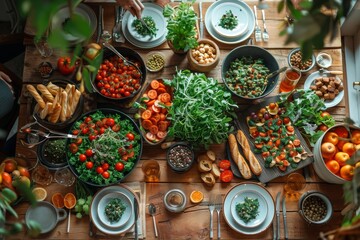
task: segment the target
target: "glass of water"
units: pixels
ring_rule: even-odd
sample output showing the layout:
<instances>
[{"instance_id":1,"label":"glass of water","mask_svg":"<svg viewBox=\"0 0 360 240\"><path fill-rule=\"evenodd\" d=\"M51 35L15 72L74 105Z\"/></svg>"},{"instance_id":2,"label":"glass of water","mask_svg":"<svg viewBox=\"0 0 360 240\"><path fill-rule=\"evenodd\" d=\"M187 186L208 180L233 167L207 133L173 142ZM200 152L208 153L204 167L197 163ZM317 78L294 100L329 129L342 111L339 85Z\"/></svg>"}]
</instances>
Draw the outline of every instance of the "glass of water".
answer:
<instances>
[{"instance_id":1,"label":"glass of water","mask_svg":"<svg viewBox=\"0 0 360 240\"><path fill-rule=\"evenodd\" d=\"M47 36L43 36L39 38L34 38L34 43L37 49L43 58L46 58L51 56L53 52L53 48L49 45Z\"/></svg>"}]
</instances>

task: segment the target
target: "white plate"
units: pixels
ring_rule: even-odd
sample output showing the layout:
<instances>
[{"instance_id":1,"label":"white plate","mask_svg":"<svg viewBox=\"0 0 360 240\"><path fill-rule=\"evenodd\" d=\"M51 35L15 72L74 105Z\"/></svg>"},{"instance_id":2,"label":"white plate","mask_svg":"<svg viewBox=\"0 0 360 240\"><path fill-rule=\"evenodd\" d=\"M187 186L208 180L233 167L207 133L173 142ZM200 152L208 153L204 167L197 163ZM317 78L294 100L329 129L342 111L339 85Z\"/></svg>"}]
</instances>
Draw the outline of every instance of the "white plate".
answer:
<instances>
[{"instance_id":1,"label":"white plate","mask_svg":"<svg viewBox=\"0 0 360 240\"><path fill-rule=\"evenodd\" d=\"M124 193L118 192L107 193L104 197L103 196L99 202L98 207L98 215L101 222L108 227L113 228L118 228L122 226L128 222L132 214L133 206L131 200ZM110 222L105 213L105 209L107 205L112 199L116 199L116 198L120 199L122 203L126 208L125 208L124 212L118 222Z\"/></svg>"},{"instance_id":2,"label":"white plate","mask_svg":"<svg viewBox=\"0 0 360 240\"><path fill-rule=\"evenodd\" d=\"M94 32L97 28L97 19L96 15L92 9L88 6L84 4L81 3L76 7L75 12L79 15L80 15L85 18L85 19L89 24L92 30L92 35ZM70 17L70 14L68 6L64 6L66 7L61 8L53 17L51 21L51 28L55 29L58 28L62 28L62 24ZM70 34L66 34L65 36L68 41L75 43L80 42L84 40Z\"/></svg>"},{"instance_id":3,"label":"white plate","mask_svg":"<svg viewBox=\"0 0 360 240\"><path fill-rule=\"evenodd\" d=\"M149 16L154 20L157 31L155 36L143 36L138 33L133 26L133 22L138 18L135 17L130 14L127 20L127 26L128 30L132 37L142 42L150 42L155 41L159 39L164 35L166 27L166 21L164 17L162 12L162 8L154 7L155 4L150 4L144 3L145 8L142 13L142 18Z\"/></svg>"},{"instance_id":4,"label":"white plate","mask_svg":"<svg viewBox=\"0 0 360 240\"><path fill-rule=\"evenodd\" d=\"M106 234L112 235L116 235L120 234L125 233L131 229L135 222L135 215L132 208L132 213L129 220L128 219L127 223L122 226L118 228L110 228L102 223L98 215L98 206L100 201L103 197L109 193L116 192L120 192L126 195L130 200L132 204L137 200L134 193L129 189L125 187L118 185L114 185L107 187L103 188L96 193L91 203L90 216L95 227L100 231Z\"/></svg>"},{"instance_id":5,"label":"white plate","mask_svg":"<svg viewBox=\"0 0 360 240\"><path fill-rule=\"evenodd\" d=\"M213 9L212 14L211 22L214 29L218 34L222 36L227 38L231 38L240 37L247 29L249 22L249 17L246 10L243 6L240 6L236 3L235 3L230 2L218 5ZM237 18L238 22L237 26L233 29L232 30L223 28L220 24L221 19L223 15L225 15L227 11L231 11L233 15Z\"/></svg>"},{"instance_id":6,"label":"white plate","mask_svg":"<svg viewBox=\"0 0 360 240\"><path fill-rule=\"evenodd\" d=\"M127 11L124 15L122 23L122 29L125 37L127 41L128 41L133 45L140 48L147 49L156 47L162 44L166 41L167 30L165 25L164 31L164 34L158 39L154 41L147 42L143 42L138 40L133 37L129 31L127 26L128 22L128 20L131 14ZM150 6L159 10L162 11L163 8L158 5L151 3L143 3L146 9L149 5Z\"/></svg>"},{"instance_id":7,"label":"white plate","mask_svg":"<svg viewBox=\"0 0 360 240\"><path fill-rule=\"evenodd\" d=\"M244 41L249 38L252 34L254 30L255 26L255 19L254 14L250 7L245 3L241 1L235 0L220 0L222 1L217 1L212 4L208 9L206 12L205 17L205 24L206 28L211 36L218 41L223 43L230 44L236 44ZM220 5L228 4L231 3L236 5L234 6L236 6L243 9L245 14L248 16L247 21L248 21L248 25L243 34L237 37L229 38L230 37L225 37L217 33L212 25L212 16L215 8Z\"/></svg>"},{"instance_id":8,"label":"white plate","mask_svg":"<svg viewBox=\"0 0 360 240\"><path fill-rule=\"evenodd\" d=\"M334 77L339 78L335 75L333 75L329 73L324 73L321 75L319 71L318 71L309 75L304 84L304 88L305 90L310 89L310 87L313 83L316 78L321 77L331 77L336 76ZM343 90L332 100L324 100L324 101L326 108L328 108L333 107L340 103L344 96L344 90Z\"/></svg>"},{"instance_id":9,"label":"white plate","mask_svg":"<svg viewBox=\"0 0 360 240\"><path fill-rule=\"evenodd\" d=\"M230 227L234 230L240 233L250 235L258 234L262 232L268 228L271 224L274 218L275 208L273 198L267 190L256 183L246 182L248 183L243 183L233 187L227 194L225 198L223 207L224 211L223 210L225 220ZM231 209L231 203L234 197L240 192L245 191L255 191L265 199L268 209L268 211L265 220L258 226L250 228L239 225L232 216Z\"/></svg>"},{"instance_id":10,"label":"white plate","mask_svg":"<svg viewBox=\"0 0 360 240\"><path fill-rule=\"evenodd\" d=\"M256 227L263 223L266 218L267 213L268 209L266 201L262 195L255 191L249 190L244 190L235 195L231 202L231 212L232 216L237 223L241 226L245 227L250 228ZM246 197L253 199L258 199L259 204L258 213L257 217L255 219L251 220L247 223L246 223L241 219L236 210L236 205L240 203L240 204L245 202Z\"/></svg>"}]
</instances>

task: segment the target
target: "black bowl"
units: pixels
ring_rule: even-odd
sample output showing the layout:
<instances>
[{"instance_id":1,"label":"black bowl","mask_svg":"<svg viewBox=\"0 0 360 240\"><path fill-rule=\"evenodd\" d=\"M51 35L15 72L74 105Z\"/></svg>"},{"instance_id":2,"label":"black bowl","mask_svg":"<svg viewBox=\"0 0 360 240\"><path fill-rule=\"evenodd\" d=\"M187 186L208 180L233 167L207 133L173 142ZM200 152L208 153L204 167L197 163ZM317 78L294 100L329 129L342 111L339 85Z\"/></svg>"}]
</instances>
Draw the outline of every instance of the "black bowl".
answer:
<instances>
[{"instance_id":1,"label":"black bowl","mask_svg":"<svg viewBox=\"0 0 360 240\"><path fill-rule=\"evenodd\" d=\"M66 130L83 112L84 99L81 93L80 98L78 104L76 108L71 117L66 120L67 121L61 122L59 121L55 123L49 122L46 118L42 119L38 113L34 111L33 115L36 120L37 121L42 125L50 129L57 130ZM65 89L67 84L75 84L76 88L78 88L78 87L73 81L62 79L51 79L48 81L60 87L61 87ZM34 99L34 108L36 103Z\"/></svg>"},{"instance_id":2,"label":"black bowl","mask_svg":"<svg viewBox=\"0 0 360 240\"><path fill-rule=\"evenodd\" d=\"M52 170L57 170L64 167L68 166L68 163L66 159L66 144L67 140L65 139L57 139L51 138L53 139L48 139L46 140L38 146L37 150L37 154L39 161L49 169ZM64 141L63 147L62 149L58 148L56 151L48 150L47 150L51 143L51 142L56 141L60 141Z\"/></svg>"},{"instance_id":3,"label":"black bowl","mask_svg":"<svg viewBox=\"0 0 360 240\"><path fill-rule=\"evenodd\" d=\"M166 156L168 165L169 165L171 169L178 173L182 173L188 171L191 167L194 162L195 158L194 152L192 148L188 145L183 143L179 143L171 145L168 149ZM176 152L179 153L178 156L181 159L177 158L181 161L171 161L171 155L175 154ZM187 158L184 158L185 154L187 155Z\"/></svg>"},{"instance_id":4,"label":"black bowl","mask_svg":"<svg viewBox=\"0 0 360 240\"><path fill-rule=\"evenodd\" d=\"M70 130L70 133L75 133L72 131L81 129L81 127L89 129L88 134L84 134L82 130L77 137L82 139L81 143L76 140L67 139L67 154L66 155L70 170L72 171L75 176L83 182L94 187L102 187L122 182L133 170L141 157L143 144L143 140L139 129L136 123L129 116L122 112L114 109L102 108L104 109L97 109L84 114L76 121ZM95 117L95 115L99 116L100 113L103 120L103 115L107 118L112 117L115 121L115 123L120 124L120 128L115 137L114 135L111 142L109 138L102 138L101 142L96 142L101 134L92 141L90 140L91 136L95 135L94 130L100 131L100 123L96 119L84 125L80 126L80 124L85 123L85 119L87 122L89 116ZM109 165L109 173L112 175L108 178L104 178L103 176L96 172L97 167L101 166L101 168L106 161ZM85 154L87 149L96 149L97 153L102 151L103 155L97 154L87 158L85 162L81 162L79 156L81 154ZM124 165L129 163L132 166L126 167L120 173L115 168L115 164L121 161ZM134 141L128 143L126 134L130 132L129 128L133 129L131 131L135 136ZM124 159L124 149L127 156L130 152L134 151L135 154L127 159ZM75 153L71 152L73 143L77 143L78 149ZM107 149L100 149L107 146L115 146L114 152L111 152ZM93 162L93 166L90 170L86 168L86 163L90 161ZM120 144L125 144L125 146L118 146L114 144L116 141ZM102 127L107 128L104 124ZM98 147L94 147L97 143ZM121 139L118 141L115 139ZM96 128L91 128L93 126Z\"/></svg>"},{"instance_id":5,"label":"black bowl","mask_svg":"<svg viewBox=\"0 0 360 240\"><path fill-rule=\"evenodd\" d=\"M222 79L228 89L235 95L243 99L249 100L253 100L265 97L272 92L275 88L279 79L279 75L273 77L268 79L268 83L266 88L262 95L253 98L247 97L240 95L232 90L227 83L225 79L226 73L230 67L231 63L238 58L245 57L251 57L254 59L264 59L264 65L270 70L269 73L273 72L279 69L279 65L273 55L266 50L260 47L254 46L241 46L234 49L227 55L223 61L222 67L221 69Z\"/></svg>"},{"instance_id":6,"label":"black bowl","mask_svg":"<svg viewBox=\"0 0 360 240\"><path fill-rule=\"evenodd\" d=\"M138 62L139 64L139 69L141 73L140 86L140 88L136 90L131 94L128 96L124 96L120 98L116 98L108 96L106 96L101 93L96 85L96 79L94 79L91 83L93 90L105 99L113 101L122 101L131 99L137 95L141 90L146 80L146 66L144 61L140 55L135 51L129 48L123 47L115 47L118 52L126 58L133 62ZM104 48L103 61L104 62L105 60L115 56L116 54L106 48Z\"/></svg>"}]
</instances>

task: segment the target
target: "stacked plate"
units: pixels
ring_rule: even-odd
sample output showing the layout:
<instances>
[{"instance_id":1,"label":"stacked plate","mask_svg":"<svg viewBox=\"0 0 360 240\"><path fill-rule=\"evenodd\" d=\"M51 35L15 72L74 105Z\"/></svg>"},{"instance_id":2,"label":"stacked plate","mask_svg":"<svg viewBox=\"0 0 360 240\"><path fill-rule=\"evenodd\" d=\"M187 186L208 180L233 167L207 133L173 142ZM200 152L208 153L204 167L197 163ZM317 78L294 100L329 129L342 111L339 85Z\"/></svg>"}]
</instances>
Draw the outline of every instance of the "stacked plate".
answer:
<instances>
[{"instance_id":1,"label":"stacked plate","mask_svg":"<svg viewBox=\"0 0 360 240\"><path fill-rule=\"evenodd\" d=\"M214 2L208 9L205 16L205 25L209 33L212 37L220 42L228 44L236 44L244 41L251 36L254 30L255 26L255 18L253 13L251 9L245 2L236 0L223 0ZM238 21L237 25L233 30L223 28L220 24L220 21L223 15L230 11L235 16Z\"/></svg>"},{"instance_id":2,"label":"stacked plate","mask_svg":"<svg viewBox=\"0 0 360 240\"><path fill-rule=\"evenodd\" d=\"M150 35L144 36L140 35L134 28L133 23L136 19L136 17L131 15L131 14L128 10L124 15L122 23L122 28L125 38L132 44L137 47L142 48L151 48L156 47L160 45L166 41L167 30L166 26L167 22L163 15L163 8L157 4L149 3L143 3L145 7L142 13L142 18L146 17L150 17L154 20L157 31L155 36L148 36Z\"/></svg>"},{"instance_id":3,"label":"stacked plate","mask_svg":"<svg viewBox=\"0 0 360 240\"><path fill-rule=\"evenodd\" d=\"M271 195L266 189L255 183L244 183L236 186L231 189L227 194L224 201L224 216L227 223L231 228L240 233L245 234L252 235L260 233L267 229L271 224L274 216L275 210L274 202ZM236 205L240 203L244 203L246 197L253 199L258 199L259 205L258 212L259 212L255 219L251 220L246 223L240 218L236 210Z\"/></svg>"},{"instance_id":4,"label":"stacked plate","mask_svg":"<svg viewBox=\"0 0 360 240\"><path fill-rule=\"evenodd\" d=\"M91 207L90 215L95 227L103 233L112 235L125 233L131 229L135 222L134 205L134 201L138 201L134 193L130 189L117 185L107 187L100 190L95 196L92 202ZM115 222L110 222L105 213L105 207L111 200L116 198L120 199L122 203L126 208L122 216L119 221Z\"/></svg>"}]
</instances>

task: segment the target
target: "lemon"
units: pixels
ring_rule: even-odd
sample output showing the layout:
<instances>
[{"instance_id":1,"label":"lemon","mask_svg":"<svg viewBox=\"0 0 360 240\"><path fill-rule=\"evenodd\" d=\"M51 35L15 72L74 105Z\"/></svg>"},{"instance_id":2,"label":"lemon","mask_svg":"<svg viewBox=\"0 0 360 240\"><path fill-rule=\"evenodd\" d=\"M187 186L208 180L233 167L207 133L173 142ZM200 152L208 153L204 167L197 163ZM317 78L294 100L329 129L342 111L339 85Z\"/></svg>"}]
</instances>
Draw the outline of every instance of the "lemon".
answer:
<instances>
[{"instance_id":1,"label":"lemon","mask_svg":"<svg viewBox=\"0 0 360 240\"><path fill-rule=\"evenodd\" d=\"M40 187L37 187L32 190L32 191L35 196L35 197L37 201L41 201L45 200L47 196L47 192L44 188Z\"/></svg>"},{"instance_id":2,"label":"lemon","mask_svg":"<svg viewBox=\"0 0 360 240\"><path fill-rule=\"evenodd\" d=\"M196 191L192 191L190 195L190 201L193 203L199 203L203 200L204 196L204 195L201 191L195 190Z\"/></svg>"}]
</instances>

